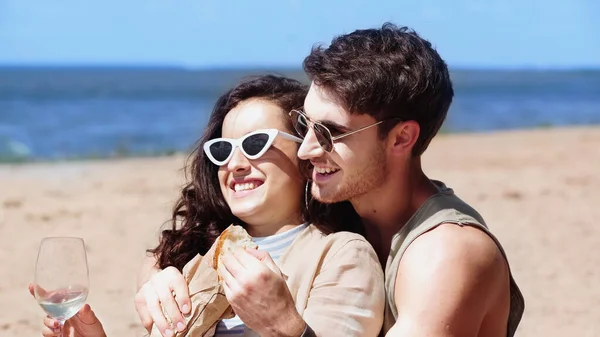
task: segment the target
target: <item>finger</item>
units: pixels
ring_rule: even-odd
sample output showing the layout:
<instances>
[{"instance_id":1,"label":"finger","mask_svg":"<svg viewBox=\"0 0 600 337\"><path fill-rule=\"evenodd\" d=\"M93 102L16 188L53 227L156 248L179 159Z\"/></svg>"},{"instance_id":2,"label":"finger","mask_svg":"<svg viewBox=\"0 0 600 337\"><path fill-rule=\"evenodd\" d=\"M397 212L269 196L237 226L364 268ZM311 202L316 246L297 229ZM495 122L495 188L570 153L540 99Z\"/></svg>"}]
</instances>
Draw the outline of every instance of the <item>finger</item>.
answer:
<instances>
[{"instance_id":1,"label":"finger","mask_svg":"<svg viewBox=\"0 0 600 337\"><path fill-rule=\"evenodd\" d=\"M235 255L230 252L226 252L221 258L222 265L225 267L234 278L238 278L245 273L247 267L240 263L239 259ZM256 262L259 262L256 260L255 258Z\"/></svg>"},{"instance_id":2,"label":"finger","mask_svg":"<svg viewBox=\"0 0 600 337\"><path fill-rule=\"evenodd\" d=\"M233 251L232 253L240 263L249 269L247 265L252 265L258 263L260 263L260 259L255 256L250 254L246 249L238 248L236 247Z\"/></svg>"},{"instance_id":3,"label":"finger","mask_svg":"<svg viewBox=\"0 0 600 337\"><path fill-rule=\"evenodd\" d=\"M274 261L268 252L254 249L247 249L243 251L248 255L259 260L260 261L267 264L272 263L270 264L275 264Z\"/></svg>"},{"instance_id":4,"label":"finger","mask_svg":"<svg viewBox=\"0 0 600 337\"><path fill-rule=\"evenodd\" d=\"M60 336L61 332L60 333L60 329L52 329L45 326L42 329L42 336L47 337L51 337Z\"/></svg>"},{"instance_id":5,"label":"finger","mask_svg":"<svg viewBox=\"0 0 600 337\"><path fill-rule=\"evenodd\" d=\"M228 286L226 282L223 282L223 290L227 299L230 300L228 299L232 298L232 292L229 286Z\"/></svg>"},{"instance_id":6,"label":"finger","mask_svg":"<svg viewBox=\"0 0 600 337\"><path fill-rule=\"evenodd\" d=\"M107 336L101 323L96 316L94 312L88 304L84 304L81 310L72 318L67 321L67 325L65 327L69 326L70 331L76 331L75 326L81 328L80 335L76 334L76 336Z\"/></svg>"},{"instance_id":7,"label":"finger","mask_svg":"<svg viewBox=\"0 0 600 337\"><path fill-rule=\"evenodd\" d=\"M229 275L224 277L224 282L222 283L225 296L230 304L234 309L235 311L236 305L236 295L235 297L236 292L237 291L233 289L239 289L235 280L235 278L234 280L230 274ZM233 283L227 283L225 280L226 278L231 279ZM223 272L227 274L228 274L224 267L220 267L218 268L223 268Z\"/></svg>"},{"instance_id":8,"label":"finger","mask_svg":"<svg viewBox=\"0 0 600 337\"><path fill-rule=\"evenodd\" d=\"M42 335L45 336L59 336L60 332L60 326L56 320L48 316L47 315L44 319L43 323L44 325L42 329Z\"/></svg>"},{"instance_id":9,"label":"finger","mask_svg":"<svg viewBox=\"0 0 600 337\"><path fill-rule=\"evenodd\" d=\"M28 286L28 289L31 295L35 297L34 288L34 286L31 282Z\"/></svg>"},{"instance_id":10,"label":"finger","mask_svg":"<svg viewBox=\"0 0 600 337\"><path fill-rule=\"evenodd\" d=\"M265 259L270 258L270 254L267 251L250 248L246 248L245 251L251 255L262 261Z\"/></svg>"},{"instance_id":11,"label":"finger","mask_svg":"<svg viewBox=\"0 0 600 337\"><path fill-rule=\"evenodd\" d=\"M234 249L233 254L238 263L254 273L259 273L267 271L268 267L266 267L266 264L262 262L256 257L244 249Z\"/></svg>"},{"instance_id":12,"label":"finger","mask_svg":"<svg viewBox=\"0 0 600 337\"><path fill-rule=\"evenodd\" d=\"M141 289L136 296L134 301L136 310L141 321L145 329L150 333L154 322L148 310L146 300L144 294Z\"/></svg>"},{"instance_id":13,"label":"finger","mask_svg":"<svg viewBox=\"0 0 600 337\"><path fill-rule=\"evenodd\" d=\"M164 271L169 270L169 279L168 283L172 291L175 292L175 300L181 313L186 314L190 313L191 307L191 301L189 297L189 289L186 281L184 277L180 271L173 267L170 267Z\"/></svg>"},{"instance_id":14,"label":"finger","mask_svg":"<svg viewBox=\"0 0 600 337\"><path fill-rule=\"evenodd\" d=\"M90 304L84 304L84 305L80 311L76 314L75 319L79 320L82 324L88 325L92 325L98 323L98 320L94 312L89 305Z\"/></svg>"},{"instance_id":15,"label":"finger","mask_svg":"<svg viewBox=\"0 0 600 337\"><path fill-rule=\"evenodd\" d=\"M47 293L42 287L34 285L33 283L30 283L28 286L29 291L32 296L36 297L36 290L37 292L38 297L42 297L46 295Z\"/></svg>"},{"instance_id":16,"label":"finger","mask_svg":"<svg viewBox=\"0 0 600 337\"><path fill-rule=\"evenodd\" d=\"M46 316L43 321L44 325L45 326L51 329L55 329L60 327L58 321L48 316Z\"/></svg>"},{"instance_id":17,"label":"finger","mask_svg":"<svg viewBox=\"0 0 600 337\"><path fill-rule=\"evenodd\" d=\"M180 311L177 303L173 295L171 287L167 284L157 281L154 288L159 298L160 304L164 312L171 322L171 327L177 327L178 330L182 330L185 329L185 325L184 320Z\"/></svg>"},{"instance_id":18,"label":"finger","mask_svg":"<svg viewBox=\"0 0 600 337\"><path fill-rule=\"evenodd\" d=\"M226 296L229 300L232 298L233 292L240 288L239 287L236 280L223 264L219 264L218 270L219 274L223 280L223 283L224 289L228 289L228 292L226 292Z\"/></svg>"},{"instance_id":19,"label":"finger","mask_svg":"<svg viewBox=\"0 0 600 337\"><path fill-rule=\"evenodd\" d=\"M158 295L154 289L148 285L144 286L145 290L145 295L147 307L151 317L154 323L159 330L163 336L172 336L172 331L163 313L161 305L159 301Z\"/></svg>"},{"instance_id":20,"label":"finger","mask_svg":"<svg viewBox=\"0 0 600 337\"><path fill-rule=\"evenodd\" d=\"M281 271L272 258L268 252L254 249L246 249L245 251L250 255L254 256L268 266L271 270L277 274L281 274Z\"/></svg>"}]
</instances>

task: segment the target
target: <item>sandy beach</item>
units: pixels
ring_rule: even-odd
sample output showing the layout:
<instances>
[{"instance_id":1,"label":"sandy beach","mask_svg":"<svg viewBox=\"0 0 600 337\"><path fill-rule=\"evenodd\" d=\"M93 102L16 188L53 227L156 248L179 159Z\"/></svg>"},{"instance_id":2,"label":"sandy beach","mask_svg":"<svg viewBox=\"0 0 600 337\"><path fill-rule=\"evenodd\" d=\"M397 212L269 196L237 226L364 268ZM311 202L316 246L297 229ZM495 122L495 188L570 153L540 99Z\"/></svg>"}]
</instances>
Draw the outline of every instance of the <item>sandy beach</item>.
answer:
<instances>
[{"instance_id":1,"label":"sandy beach","mask_svg":"<svg viewBox=\"0 0 600 337\"><path fill-rule=\"evenodd\" d=\"M516 279L526 297L526 312L516 336L527 337L600 336L600 227L595 222L600 216L600 168L600 127L533 130L478 134L441 135L433 143L423 159L429 177L442 180L455 189L460 196L478 209L505 247ZM91 284L88 302L102 320L110 337L142 336L144 332L133 306L136 273L145 250L156 244L160 228L168 218L183 178L181 170L185 157L177 154L171 157L9 165L0 165L0 336L39 336L43 312L27 291L27 284L32 281L38 246L42 237L66 235L83 237L87 245Z\"/></svg>"}]
</instances>

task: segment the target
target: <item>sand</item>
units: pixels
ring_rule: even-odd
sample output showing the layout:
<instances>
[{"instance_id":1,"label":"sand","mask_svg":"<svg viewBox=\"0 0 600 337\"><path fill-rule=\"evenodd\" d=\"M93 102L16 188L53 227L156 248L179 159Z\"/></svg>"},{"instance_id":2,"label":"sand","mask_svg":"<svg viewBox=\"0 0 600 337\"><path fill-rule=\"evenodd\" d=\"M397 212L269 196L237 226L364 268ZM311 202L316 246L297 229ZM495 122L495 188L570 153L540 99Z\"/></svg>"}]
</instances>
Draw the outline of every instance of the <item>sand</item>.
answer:
<instances>
[{"instance_id":1,"label":"sand","mask_svg":"<svg viewBox=\"0 0 600 337\"><path fill-rule=\"evenodd\" d=\"M517 335L525 337L600 336L600 227L595 222L600 216L600 209L596 206L600 201L600 128L579 128L517 131L484 134L441 135L433 143L424 158L424 167L431 177L444 181L481 212L506 249L514 275L526 298L526 311ZM0 165L0 336L39 336L43 312L27 291L27 284L32 281L39 242L43 237L64 235L81 236L87 243L91 285L88 301L102 320L109 335L113 337L142 336L144 332L133 306L136 274L145 249L155 244L160 228L168 218L183 178L181 171L185 156L177 155L172 157L13 165Z\"/></svg>"}]
</instances>

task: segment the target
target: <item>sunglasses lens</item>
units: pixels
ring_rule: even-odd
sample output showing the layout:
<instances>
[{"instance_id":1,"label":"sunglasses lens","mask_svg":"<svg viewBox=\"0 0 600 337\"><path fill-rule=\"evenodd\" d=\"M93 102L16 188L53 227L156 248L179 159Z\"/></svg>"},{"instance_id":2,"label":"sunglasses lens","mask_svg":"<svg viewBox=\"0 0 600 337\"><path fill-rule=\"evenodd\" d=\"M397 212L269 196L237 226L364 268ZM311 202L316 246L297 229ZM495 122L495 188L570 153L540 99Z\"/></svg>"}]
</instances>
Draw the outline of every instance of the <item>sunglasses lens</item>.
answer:
<instances>
[{"instance_id":1,"label":"sunglasses lens","mask_svg":"<svg viewBox=\"0 0 600 337\"><path fill-rule=\"evenodd\" d=\"M255 156L263 150L267 144L269 140L269 135L265 133L258 133L260 134L255 134L244 139L242 143L242 147L245 152L250 156Z\"/></svg>"},{"instance_id":2,"label":"sunglasses lens","mask_svg":"<svg viewBox=\"0 0 600 337\"><path fill-rule=\"evenodd\" d=\"M301 137L305 137L308 131L308 123L305 117L301 114L295 111L293 111L291 116L294 129L298 134Z\"/></svg>"},{"instance_id":3,"label":"sunglasses lens","mask_svg":"<svg viewBox=\"0 0 600 337\"><path fill-rule=\"evenodd\" d=\"M317 139L321 147L327 152L331 152L333 148L333 143L331 139L330 134L327 129L323 126L319 124L313 124L313 129L315 133ZM302 114L296 111L292 111L291 117L294 128L300 137L305 137L308 132L309 124L306 117Z\"/></svg>"},{"instance_id":4,"label":"sunglasses lens","mask_svg":"<svg viewBox=\"0 0 600 337\"><path fill-rule=\"evenodd\" d=\"M323 126L319 124L314 124L313 129L315 133L316 137L318 141L321 146L325 151L330 152L333 150L333 143L331 139L330 134L327 129Z\"/></svg>"},{"instance_id":5,"label":"sunglasses lens","mask_svg":"<svg viewBox=\"0 0 600 337\"><path fill-rule=\"evenodd\" d=\"M228 142L224 141L220 141L210 145L210 152L214 159L220 162L222 162L226 160L230 154L232 150L232 144Z\"/></svg>"}]
</instances>

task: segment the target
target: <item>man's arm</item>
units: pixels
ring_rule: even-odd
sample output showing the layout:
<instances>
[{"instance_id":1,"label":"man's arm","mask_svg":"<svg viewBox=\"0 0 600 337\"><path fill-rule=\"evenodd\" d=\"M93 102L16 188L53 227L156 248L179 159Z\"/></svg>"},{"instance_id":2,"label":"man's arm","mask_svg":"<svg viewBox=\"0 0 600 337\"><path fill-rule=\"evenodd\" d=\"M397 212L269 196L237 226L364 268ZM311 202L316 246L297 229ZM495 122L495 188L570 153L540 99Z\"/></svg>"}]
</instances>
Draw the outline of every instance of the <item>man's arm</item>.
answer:
<instances>
[{"instance_id":1,"label":"man's arm","mask_svg":"<svg viewBox=\"0 0 600 337\"><path fill-rule=\"evenodd\" d=\"M137 281L137 290L139 291L144 284L155 274L160 271L159 266L158 268L156 257L153 255L149 256L146 256L142 262L138 276Z\"/></svg>"},{"instance_id":2,"label":"man's arm","mask_svg":"<svg viewBox=\"0 0 600 337\"><path fill-rule=\"evenodd\" d=\"M505 292L509 283L509 275L507 263L493 240L485 232L473 227L444 224L416 239L407 250L401 260L396 278L394 296L398 313L398 320L385 336L392 337L414 337L418 336L453 337L476 337L486 314Z\"/></svg>"}]
</instances>

